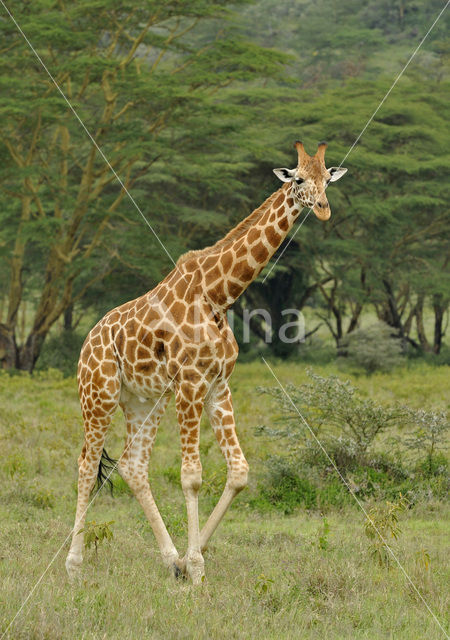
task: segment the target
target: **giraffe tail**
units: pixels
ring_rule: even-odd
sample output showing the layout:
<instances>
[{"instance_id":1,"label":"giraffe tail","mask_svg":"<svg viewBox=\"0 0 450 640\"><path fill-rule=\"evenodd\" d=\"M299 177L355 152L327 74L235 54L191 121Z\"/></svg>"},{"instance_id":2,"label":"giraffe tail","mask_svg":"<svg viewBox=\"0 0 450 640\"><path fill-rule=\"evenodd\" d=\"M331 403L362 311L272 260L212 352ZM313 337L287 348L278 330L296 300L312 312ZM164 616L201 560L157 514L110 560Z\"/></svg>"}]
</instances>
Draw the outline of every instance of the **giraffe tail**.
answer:
<instances>
[{"instance_id":1,"label":"giraffe tail","mask_svg":"<svg viewBox=\"0 0 450 640\"><path fill-rule=\"evenodd\" d=\"M113 496L113 483L111 479L112 474L117 470L117 465L118 461L110 457L107 453L105 449L103 449L99 465L97 477L97 493L102 488L104 484L107 484L110 491Z\"/></svg>"}]
</instances>

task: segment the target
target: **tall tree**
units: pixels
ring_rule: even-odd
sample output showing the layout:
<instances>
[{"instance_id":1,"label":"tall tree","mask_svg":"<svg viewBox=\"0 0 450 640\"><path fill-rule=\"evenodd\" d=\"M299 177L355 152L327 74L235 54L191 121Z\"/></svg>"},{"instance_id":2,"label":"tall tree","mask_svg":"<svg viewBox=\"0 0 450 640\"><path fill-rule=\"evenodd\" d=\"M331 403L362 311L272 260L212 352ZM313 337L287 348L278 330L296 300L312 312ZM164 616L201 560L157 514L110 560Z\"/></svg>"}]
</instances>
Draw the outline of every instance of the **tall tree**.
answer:
<instances>
[{"instance_id":1,"label":"tall tree","mask_svg":"<svg viewBox=\"0 0 450 640\"><path fill-rule=\"evenodd\" d=\"M0 255L2 278L0 295L6 300L0 331L0 357L3 367L32 370L49 329L63 313L112 271L115 261L127 262L126 247L117 240L139 217L99 151L99 146L125 185L138 200L152 185L154 192L144 208L156 231L162 234L168 254L176 257L185 244L173 207L168 206L166 192L186 189L196 178L185 149L202 146L191 138L203 123L228 111L221 102L221 91L235 81L247 82L279 73L287 56L263 49L235 36L226 1L206 3L201 0L178 3L162 0L118 4L112 0L61 2L39 0L35 3L19 2L14 5L14 16L93 137L89 138L7 14L0 16L0 113L3 123L0 141L0 186L2 195ZM172 263L148 229L146 243L151 246L146 267L147 279L157 279ZM32 312L23 344L18 344L18 313L28 299ZM212 154L208 168L212 175L223 169L223 157ZM142 227L131 226L131 243L142 233ZM226 132L219 128L215 131L220 142ZM208 32L201 31L201 24L210 21ZM143 258L139 255L130 259L134 266Z\"/></svg>"}]
</instances>

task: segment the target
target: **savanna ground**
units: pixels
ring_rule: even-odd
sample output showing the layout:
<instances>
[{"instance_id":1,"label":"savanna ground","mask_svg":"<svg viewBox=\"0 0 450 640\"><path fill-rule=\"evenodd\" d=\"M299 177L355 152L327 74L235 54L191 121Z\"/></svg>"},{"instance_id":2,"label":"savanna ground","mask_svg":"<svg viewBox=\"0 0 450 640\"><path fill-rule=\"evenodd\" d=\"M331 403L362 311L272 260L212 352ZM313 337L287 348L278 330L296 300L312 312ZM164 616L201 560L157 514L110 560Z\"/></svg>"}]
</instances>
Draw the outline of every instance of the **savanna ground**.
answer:
<instances>
[{"instance_id":1,"label":"savanna ground","mask_svg":"<svg viewBox=\"0 0 450 640\"><path fill-rule=\"evenodd\" d=\"M103 489L88 512L88 521L114 521L112 541L86 551L81 581L69 585L64 566L76 502L77 459L82 443L82 428L74 378L64 378L56 371L14 376L0 375L1 403L1 437L0 628L3 633L40 576L60 549L44 578L6 633L7 638L122 638L349 638L441 638L445 635L396 565L380 566L371 555L364 529L364 515L351 501L321 509L296 509L288 516L275 508L266 510L255 507L267 455L281 444L254 435L256 425L273 423L279 413L271 398L257 393L258 385L272 386L276 383L262 363L238 364L231 382L240 440L252 470L250 486L233 505L205 553L207 580L199 589L171 577L162 566L153 536L140 508L121 480L116 478L114 498ZM401 515L399 539L391 544L407 573L447 631L445 620L448 603L448 507L442 498L428 497ZM163 419L149 468L153 492L181 554L186 543L185 507L179 483L180 454L173 402ZM448 367L434 367L417 362L389 373L353 378L358 388L381 402L403 401L414 407L445 408ZM204 476L200 505L202 522L211 510L225 478L224 465L208 424L203 423L201 448ZM281 381L299 384L306 380L305 365L290 363L272 365ZM117 412L107 440L108 454L119 457L124 435L123 417ZM338 373L342 378L352 378L330 365L313 367L318 374Z\"/></svg>"}]
</instances>

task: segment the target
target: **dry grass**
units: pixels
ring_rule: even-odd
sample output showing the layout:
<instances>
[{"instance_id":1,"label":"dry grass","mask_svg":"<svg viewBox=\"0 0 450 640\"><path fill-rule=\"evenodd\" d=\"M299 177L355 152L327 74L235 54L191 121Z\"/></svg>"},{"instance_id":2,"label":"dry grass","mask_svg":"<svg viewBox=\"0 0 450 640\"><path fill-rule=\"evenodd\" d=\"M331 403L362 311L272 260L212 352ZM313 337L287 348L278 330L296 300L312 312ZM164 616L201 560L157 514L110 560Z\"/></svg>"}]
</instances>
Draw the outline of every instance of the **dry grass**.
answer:
<instances>
[{"instance_id":1,"label":"dry grass","mask_svg":"<svg viewBox=\"0 0 450 640\"><path fill-rule=\"evenodd\" d=\"M10 638L87 638L160 638L331 639L352 638L438 639L446 637L397 567L379 567L370 557L361 514L356 508L327 513L330 531L326 550L318 542L323 526L320 514L299 512L289 518L276 513L263 516L247 508L244 500L234 506L216 535L206 556L207 582L199 589L171 578L161 565L153 538L138 503L120 486L115 499L102 492L88 513L88 519L115 521L113 542L101 546L98 553L88 550L80 583L71 586L67 581L64 566L67 543L6 635ZM0 376L1 405L0 592L0 628L3 632L71 530L75 506L76 461L83 438L74 381L47 374L33 378ZM448 568L445 541L448 510L440 503L418 506L405 516L396 550L400 560L440 621L445 620ZM151 474L155 494L181 553L185 544L185 514L178 481L179 449L172 405L163 422L151 464ZM274 384L269 371L260 364L244 364L237 368L232 383L241 441L253 470L263 466L262 441L253 436L253 426L274 415L270 399L256 395L255 386ZM380 399L398 398L416 406L442 406L448 370L421 366L395 373L358 379L358 385ZM202 519L208 516L224 464L206 424L202 434L202 459L210 495L202 495ZM123 440L122 418L118 414L108 438L109 454L119 456ZM305 380L304 367L284 364L276 368L281 380L299 383ZM431 558L428 570L420 561L420 551L425 548ZM319 373L330 374L332 367L318 368Z\"/></svg>"}]
</instances>

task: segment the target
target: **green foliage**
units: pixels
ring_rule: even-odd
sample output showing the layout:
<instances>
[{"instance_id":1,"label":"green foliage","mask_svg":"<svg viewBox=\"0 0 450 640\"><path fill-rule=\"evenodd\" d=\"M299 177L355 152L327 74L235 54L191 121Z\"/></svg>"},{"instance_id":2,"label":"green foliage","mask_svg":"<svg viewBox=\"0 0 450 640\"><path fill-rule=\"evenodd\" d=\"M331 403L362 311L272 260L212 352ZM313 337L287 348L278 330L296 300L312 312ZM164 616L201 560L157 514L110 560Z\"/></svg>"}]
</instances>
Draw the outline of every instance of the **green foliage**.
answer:
<instances>
[{"instance_id":1,"label":"green foliage","mask_svg":"<svg viewBox=\"0 0 450 640\"><path fill-rule=\"evenodd\" d=\"M318 533L317 541L319 548L324 551L328 550L329 544L329 540L330 526L328 520L324 516L322 524L322 531Z\"/></svg>"},{"instance_id":2,"label":"green foliage","mask_svg":"<svg viewBox=\"0 0 450 640\"><path fill-rule=\"evenodd\" d=\"M51 489L47 489L34 485L32 488L31 495L32 503L36 506L43 509L52 509L55 505L55 494Z\"/></svg>"},{"instance_id":3,"label":"green foliage","mask_svg":"<svg viewBox=\"0 0 450 640\"><path fill-rule=\"evenodd\" d=\"M55 2L17 3L13 13L94 139L89 139L53 83L44 74L34 55L9 18L1 21L0 84L0 112L4 125L0 140L2 209L1 213L0 266L7 276L0 283L0 297L7 299L6 322L0 336L0 355L6 366L32 370L47 334L59 317L75 302L102 312L123 296L132 297L162 278L182 250L193 247L193 236L207 238L226 220L220 201L240 201L234 196L250 154L238 151L237 135L248 116L246 107L227 100L226 87L281 75L289 57L279 51L264 49L238 35L230 9L223 3L149 3L117 6L110 0L103 0L93 8L78 0L63 8ZM166 253L149 229L143 234L143 221L97 149L97 145L145 211L144 216L164 243ZM32 320L18 342L19 308L25 315L25 307ZM227 153L234 148L233 163Z\"/></svg>"},{"instance_id":4,"label":"green foliage","mask_svg":"<svg viewBox=\"0 0 450 640\"><path fill-rule=\"evenodd\" d=\"M418 567L428 572L430 569L431 560L429 552L424 548L422 548L415 552L415 560Z\"/></svg>"},{"instance_id":5,"label":"green foliage","mask_svg":"<svg viewBox=\"0 0 450 640\"><path fill-rule=\"evenodd\" d=\"M169 483L176 486L180 486L180 470L179 466L169 466L171 467L164 468L162 473Z\"/></svg>"},{"instance_id":6,"label":"green foliage","mask_svg":"<svg viewBox=\"0 0 450 640\"><path fill-rule=\"evenodd\" d=\"M39 359L36 369L41 372L50 368L62 371L65 376L70 376L76 373L78 359L85 337L76 332L72 331L62 330L61 332L52 334L44 344Z\"/></svg>"},{"instance_id":7,"label":"green foliage","mask_svg":"<svg viewBox=\"0 0 450 640\"><path fill-rule=\"evenodd\" d=\"M273 456L264 463L266 467L258 486L257 495L248 499L250 505L262 512L274 509L278 510L287 515L293 514L297 509L316 510L325 511L331 508L339 508L352 503L352 497L339 478L331 474L324 477L318 473L316 468L293 458L286 459L282 456Z\"/></svg>"},{"instance_id":8,"label":"green foliage","mask_svg":"<svg viewBox=\"0 0 450 640\"><path fill-rule=\"evenodd\" d=\"M337 165L343 159L418 42L442 7L437 0L406 3L309 0L215 2L116 4L110 0L90 4L78 1L65 5L40 0L34 3L15 2L16 18L174 260L183 250L203 247L215 241L279 186L270 169L295 162L291 143L300 135L311 152L320 138L330 141L328 164ZM264 274L245 293L246 305L270 310L275 329L270 351L286 359L304 348L283 344L277 337L282 307L302 308L309 302L337 342L357 326L362 310L373 304L378 317L434 358L441 348L449 285L445 267L448 189L448 49L444 39L449 16L443 15L349 156L349 175L329 192L333 216L326 225L310 216L264 283ZM6 275L0 283L0 298L6 302L1 317L0 356L6 367L32 369L47 335L63 312L73 305L96 316L154 286L174 265L124 192L11 21L6 18L0 23L0 112L3 124L0 145L0 268ZM439 327L432 338L421 325L421 309L429 307ZM69 370L53 343L41 362ZM254 320L254 339L245 357L252 358L260 339L258 320Z\"/></svg>"},{"instance_id":9,"label":"green foliage","mask_svg":"<svg viewBox=\"0 0 450 640\"><path fill-rule=\"evenodd\" d=\"M336 351L332 344L327 340L313 336L311 339L307 339L303 344L299 345L297 357L302 363L315 366L324 365L335 361L336 357Z\"/></svg>"},{"instance_id":10,"label":"green foliage","mask_svg":"<svg viewBox=\"0 0 450 640\"><path fill-rule=\"evenodd\" d=\"M170 503L169 504L161 505L161 513L168 530L172 536L179 537L185 535L187 528L187 516L184 508L180 508L177 504Z\"/></svg>"},{"instance_id":11,"label":"green foliage","mask_svg":"<svg viewBox=\"0 0 450 640\"><path fill-rule=\"evenodd\" d=\"M84 532L84 544L86 549L89 549L93 544L97 555L98 552L98 546L105 542L111 541L113 538L113 532L111 528L115 521L104 522L98 523L94 521L88 521L83 529L80 530L79 533Z\"/></svg>"},{"instance_id":12,"label":"green foliage","mask_svg":"<svg viewBox=\"0 0 450 640\"><path fill-rule=\"evenodd\" d=\"M446 469L447 466L445 457L438 455L448 448L448 441L447 434L450 429L450 424L446 411L429 411L422 409L412 412L412 416L416 428L405 440L405 445L408 449L425 457L423 468L429 476L437 474L441 471Z\"/></svg>"},{"instance_id":13,"label":"green foliage","mask_svg":"<svg viewBox=\"0 0 450 640\"><path fill-rule=\"evenodd\" d=\"M321 449L317 441L318 437L330 444L335 452L335 463L344 469L353 461L361 461L378 436L392 426L399 426L406 421L408 413L405 408L397 405L385 406L365 397L347 381L342 381L337 376L322 377L309 370L308 375L313 382L299 386L288 385L286 389L288 395L279 387L259 389L275 398L282 413L279 420L283 426L279 429L262 427L261 432L272 436L286 438L293 452L307 452L307 455L320 455Z\"/></svg>"},{"instance_id":14,"label":"green foliage","mask_svg":"<svg viewBox=\"0 0 450 640\"><path fill-rule=\"evenodd\" d=\"M290 461L287 461L281 457L273 457L267 463L267 469L262 482L259 487L259 496L250 503L262 510L272 507L276 508L287 514L293 513L295 509L301 506L307 509L314 509L317 505L317 490L310 478L305 474L300 473L293 465Z\"/></svg>"},{"instance_id":15,"label":"green foliage","mask_svg":"<svg viewBox=\"0 0 450 640\"><path fill-rule=\"evenodd\" d=\"M118 474L113 474L111 478L112 484L112 491L114 496L125 495L129 495L129 496L133 495L131 490L129 486L125 480Z\"/></svg>"},{"instance_id":16,"label":"green foliage","mask_svg":"<svg viewBox=\"0 0 450 640\"><path fill-rule=\"evenodd\" d=\"M442 453L448 440L448 424L445 412L417 410L401 405L388 406L365 398L358 389L334 376L323 377L308 372L314 383L287 387L290 398L278 387L262 390L276 399L279 414L276 428L264 425L256 432L282 442L284 452L267 460L264 481L260 488L261 504L273 505L289 514L299 506L324 509L331 505L340 506L354 501L351 494L338 477L330 459L345 479L354 494L360 497L393 498L400 492L407 495L412 504L427 496L444 497L448 483L448 464ZM407 465L406 453L409 449L416 454L412 464ZM406 432L405 427L415 427L415 432Z\"/></svg>"},{"instance_id":17,"label":"green foliage","mask_svg":"<svg viewBox=\"0 0 450 640\"><path fill-rule=\"evenodd\" d=\"M355 367L358 369L363 369L368 375L377 371L389 371L393 368L401 365L404 360L404 355L400 339L394 335L392 328L382 322L378 322L365 328L360 328L349 334L340 342L338 353L350 367Z\"/></svg>"},{"instance_id":18,"label":"green foliage","mask_svg":"<svg viewBox=\"0 0 450 640\"><path fill-rule=\"evenodd\" d=\"M3 467L7 475L8 475L12 478L21 478L25 477L26 471L26 462L24 457L22 453L17 452L9 455L5 459L3 463Z\"/></svg>"},{"instance_id":19,"label":"green foliage","mask_svg":"<svg viewBox=\"0 0 450 640\"><path fill-rule=\"evenodd\" d=\"M339 509L354 503L354 502L346 487L339 478L330 474L329 476L325 476L325 480L321 477L318 478L317 483L317 503L320 511L325 512L329 511L330 509L337 508Z\"/></svg>"},{"instance_id":20,"label":"green foliage","mask_svg":"<svg viewBox=\"0 0 450 640\"><path fill-rule=\"evenodd\" d=\"M209 496L218 497L221 495L226 482L227 475L226 468L222 465L219 470L214 470L211 472L207 472L203 474L202 483L202 492Z\"/></svg>"},{"instance_id":21,"label":"green foliage","mask_svg":"<svg viewBox=\"0 0 450 640\"><path fill-rule=\"evenodd\" d=\"M387 501L383 504L377 505L371 508L367 513L364 525L364 531L367 538L371 541L370 548L371 555L377 560L380 566L390 566L392 561L392 556L390 549L392 542L397 540L401 532L398 521L399 515L407 509L409 505L408 501L401 494L396 502L391 502Z\"/></svg>"},{"instance_id":22,"label":"green foliage","mask_svg":"<svg viewBox=\"0 0 450 640\"><path fill-rule=\"evenodd\" d=\"M443 366L447 367L450 366L450 348L447 344L443 344L439 353L437 354L415 349L408 349L407 354L408 360L412 361L416 361L420 360L424 362L432 364L434 366Z\"/></svg>"},{"instance_id":23,"label":"green foliage","mask_svg":"<svg viewBox=\"0 0 450 640\"><path fill-rule=\"evenodd\" d=\"M265 596L269 591L274 583L274 580L268 577L263 573L258 576L254 588L258 596Z\"/></svg>"},{"instance_id":24,"label":"green foliage","mask_svg":"<svg viewBox=\"0 0 450 640\"><path fill-rule=\"evenodd\" d=\"M114 520L114 538L120 541L120 549L100 549L96 559L92 548L86 555L96 561L84 563L81 583L69 584L60 554L58 569L47 575L9 631L11 638L60 638L78 640L83 637L166 638L169 619L174 640L190 637L202 640L240 636L255 638L350 638L385 637L442 639L442 631L409 589L400 571L387 571L369 558L360 510L334 472L322 478L322 471L296 465L312 482L317 480L317 510L311 513L302 510L287 517L266 502L264 511L250 508L249 499L258 497L256 479L265 471L267 454L285 454L285 441L254 439L253 430L258 415L270 424L280 412L268 396L255 394L255 385L270 385L271 375L262 363L238 364L231 380L240 439L251 466L250 489L235 501L214 536L206 554L207 589L195 591L175 583L162 564L151 529L138 501L122 492L113 500L101 491L90 508L87 519L99 522ZM0 371L0 513L0 595L4 630L24 602L24 583L34 584L66 537L73 523L78 455L84 440L75 380L55 371L13 375ZM447 552L448 490L436 495L434 487L442 475L424 481L412 480L417 489L414 509L398 516L401 532L397 548L403 566L439 619L447 604ZM186 543L186 523L176 520L187 516L179 479L179 442L172 404L163 418L151 460L151 487L157 503L182 554ZM413 363L406 369L359 378L357 385L380 403L394 397L420 407L445 406L448 371L422 363ZM302 364L277 362L277 375L300 386L307 378ZM124 424L118 414L108 434L108 451L117 458L123 449ZM54 492L54 508L36 508L30 493L34 485ZM205 474L225 464L216 443L201 457ZM20 454L25 476L8 474L4 468L5 461ZM325 513L330 529L328 550L323 551L317 543L324 530L320 512ZM259 596L254 586L260 573L273 580L266 595ZM211 511L211 503L203 497L199 498L200 520L203 525ZM166 468L173 468L179 486L172 485L163 474ZM430 557L429 570L423 568L419 554L423 548ZM393 447L381 437L379 447L390 457ZM373 493L373 500L397 501L398 492L385 497ZM325 377L337 371L329 364L318 371ZM205 424L201 439L213 438ZM324 510L322 492L331 496ZM374 483L384 483L383 478L373 477ZM348 477L360 482L353 471Z\"/></svg>"}]
</instances>

